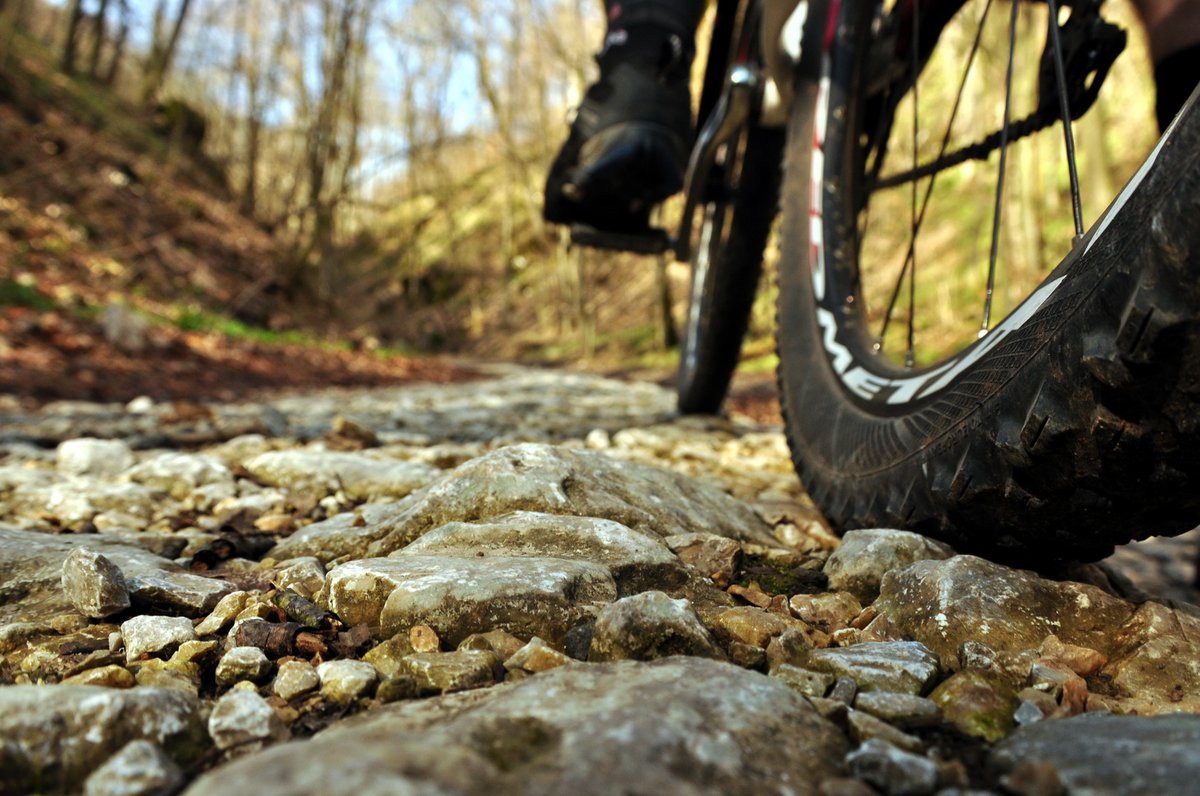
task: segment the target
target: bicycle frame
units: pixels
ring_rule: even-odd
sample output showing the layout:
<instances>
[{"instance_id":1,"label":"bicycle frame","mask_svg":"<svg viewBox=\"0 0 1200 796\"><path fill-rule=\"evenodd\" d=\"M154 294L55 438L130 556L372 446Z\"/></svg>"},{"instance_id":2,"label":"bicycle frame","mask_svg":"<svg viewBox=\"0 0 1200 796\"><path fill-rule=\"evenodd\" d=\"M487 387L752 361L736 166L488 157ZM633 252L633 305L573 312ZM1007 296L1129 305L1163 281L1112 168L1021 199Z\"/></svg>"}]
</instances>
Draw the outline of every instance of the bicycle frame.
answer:
<instances>
[{"instance_id":1,"label":"bicycle frame","mask_svg":"<svg viewBox=\"0 0 1200 796\"><path fill-rule=\"evenodd\" d=\"M685 205L671 248L677 260L687 262L692 256L692 234L698 209L711 200L714 187L713 172L719 149L726 144L747 124L775 127L785 126L792 93L793 74L800 57L801 30L807 19L810 0L718 0L711 43L707 60L698 116L701 121L689 161L684 191Z\"/></svg>"}]
</instances>

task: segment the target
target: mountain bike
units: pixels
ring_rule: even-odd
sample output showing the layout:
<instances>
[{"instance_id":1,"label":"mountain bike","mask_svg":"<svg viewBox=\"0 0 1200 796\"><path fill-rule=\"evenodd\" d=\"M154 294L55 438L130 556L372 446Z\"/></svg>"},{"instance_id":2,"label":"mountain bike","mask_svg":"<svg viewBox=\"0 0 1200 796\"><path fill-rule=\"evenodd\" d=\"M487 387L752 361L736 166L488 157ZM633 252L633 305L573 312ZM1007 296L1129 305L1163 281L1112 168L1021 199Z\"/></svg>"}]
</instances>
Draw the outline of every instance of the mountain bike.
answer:
<instances>
[{"instance_id":1,"label":"mountain bike","mask_svg":"<svg viewBox=\"0 0 1200 796\"><path fill-rule=\"evenodd\" d=\"M750 1L739 5L727 53L713 48L725 75L717 100L703 111L675 253L693 264L693 286L680 380L680 409L710 411L721 403L734 365L776 199L780 203L777 324L778 380L787 436L802 483L836 528L905 527L1002 560L1095 559L1130 539L1184 532L1200 521L1200 228L1200 112L1195 94L1125 186L1089 188L1088 177L1106 173L1097 148L1077 147L1075 130L1101 130L1088 120L1127 41L1104 0L813 0L799 4ZM787 116L786 139L775 149L779 116ZM783 152L782 182L766 162Z\"/></svg>"}]
</instances>

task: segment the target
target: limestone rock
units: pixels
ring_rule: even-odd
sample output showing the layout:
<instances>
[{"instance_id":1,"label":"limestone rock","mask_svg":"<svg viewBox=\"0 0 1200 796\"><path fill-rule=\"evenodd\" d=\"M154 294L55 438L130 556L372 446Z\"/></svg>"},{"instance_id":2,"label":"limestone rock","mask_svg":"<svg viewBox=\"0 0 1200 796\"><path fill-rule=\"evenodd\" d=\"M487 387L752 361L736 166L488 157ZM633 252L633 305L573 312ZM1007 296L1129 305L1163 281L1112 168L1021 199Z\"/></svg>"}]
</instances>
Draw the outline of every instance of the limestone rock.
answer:
<instances>
[{"instance_id":1,"label":"limestone rock","mask_svg":"<svg viewBox=\"0 0 1200 796\"><path fill-rule=\"evenodd\" d=\"M722 640L733 641L765 649L773 639L781 635L795 624L782 616L752 606L742 606L724 610L714 615L706 623L713 632Z\"/></svg>"},{"instance_id":2,"label":"limestone rock","mask_svg":"<svg viewBox=\"0 0 1200 796\"><path fill-rule=\"evenodd\" d=\"M307 599L312 600L324 584L326 569L319 559L311 556L280 563L272 580L273 584L279 589L291 589Z\"/></svg>"},{"instance_id":3,"label":"limestone rock","mask_svg":"<svg viewBox=\"0 0 1200 796\"><path fill-rule=\"evenodd\" d=\"M1014 687L1002 679L980 670L966 670L955 674L939 685L930 695L930 699L942 709L945 719L966 734L982 738L993 743L1007 736L1014 726L1014 714L1020 704Z\"/></svg>"},{"instance_id":4,"label":"limestone rock","mask_svg":"<svg viewBox=\"0 0 1200 796\"><path fill-rule=\"evenodd\" d=\"M413 556L355 561L333 569L327 577L328 607L349 624L366 624L378 627L382 637L389 637L419 624L430 625L447 646L455 646L469 635L498 628L526 638L536 635L557 644L579 620L583 606L616 600L617 589L607 570L595 564L557 559L500 557Z\"/></svg>"},{"instance_id":5,"label":"limestone rock","mask_svg":"<svg viewBox=\"0 0 1200 796\"><path fill-rule=\"evenodd\" d=\"M403 498L441 476L441 470L423 463L381 458L370 454L315 450L291 450L264 453L247 461L244 466L263 483L295 490L316 490L328 494L342 490L350 500L363 501L381 498Z\"/></svg>"},{"instance_id":6,"label":"limestone rock","mask_svg":"<svg viewBox=\"0 0 1200 796\"><path fill-rule=\"evenodd\" d=\"M362 558L370 544L410 515L410 500L396 503L369 503L351 511L338 514L326 520L304 527L281 542L269 552L269 557L280 560L313 557L327 564L336 559Z\"/></svg>"},{"instance_id":7,"label":"limestone rock","mask_svg":"<svg viewBox=\"0 0 1200 796\"><path fill-rule=\"evenodd\" d=\"M252 598L252 593L244 591L235 591L223 596L208 615L195 627L196 635L201 637L213 635L222 632L227 629L249 604Z\"/></svg>"},{"instance_id":8,"label":"limestone rock","mask_svg":"<svg viewBox=\"0 0 1200 796\"><path fill-rule=\"evenodd\" d=\"M938 771L936 763L924 757L905 751L878 739L869 739L847 757L847 763L852 773L888 794L895 796L921 796L934 793L937 787Z\"/></svg>"},{"instance_id":9,"label":"limestone rock","mask_svg":"<svg viewBox=\"0 0 1200 796\"><path fill-rule=\"evenodd\" d=\"M542 639L534 637L531 641L504 661L505 668L510 671L519 670L531 674L543 672L555 668L573 663L573 659L545 643Z\"/></svg>"},{"instance_id":10,"label":"limestone rock","mask_svg":"<svg viewBox=\"0 0 1200 796\"><path fill-rule=\"evenodd\" d=\"M308 742L284 746L210 772L193 785L187 796L254 793L258 796L346 795L377 792L428 794L457 793L466 796L567 793L589 796L625 792L744 796L815 796L818 783L837 774L847 740L801 697L773 680L726 664L694 658L672 658L647 664L635 662L558 668L518 684L383 708L351 726L325 733Z\"/></svg>"},{"instance_id":11,"label":"limestone rock","mask_svg":"<svg viewBox=\"0 0 1200 796\"><path fill-rule=\"evenodd\" d=\"M691 655L710 658L720 658L724 656L687 601L682 599L675 600L661 592L645 592L618 601L602 610L596 622L589 654L589 661L598 662L629 659L646 660L674 655Z\"/></svg>"},{"instance_id":12,"label":"limestone rock","mask_svg":"<svg viewBox=\"0 0 1200 796\"><path fill-rule=\"evenodd\" d=\"M56 452L57 467L60 472L70 475L112 479L134 464L133 452L123 440L87 438L77 438L60 443Z\"/></svg>"},{"instance_id":13,"label":"limestone rock","mask_svg":"<svg viewBox=\"0 0 1200 796\"><path fill-rule=\"evenodd\" d=\"M363 660L373 665L381 678L391 677L406 672L402 659L416 652L410 639L410 634L401 632L375 646L363 656Z\"/></svg>"},{"instance_id":14,"label":"limestone rock","mask_svg":"<svg viewBox=\"0 0 1200 796\"><path fill-rule=\"evenodd\" d=\"M923 694L930 688L940 672L937 659L929 649L917 642L870 642L849 647L813 650L808 657L807 664L808 668L850 678L856 682L860 691L889 691L911 694Z\"/></svg>"},{"instance_id":15,"label":"limestone rock","mask_svg":"<svg viewBox=\"0 0 1200 796\"><path fill-rule=\"evenodd\" d=\"M527 556L591 562L608 568L623 595L653 588L670 588L680 584L685 576L680 562L658 537L634 530L614 521L589 517L564 516L537 512L518 511L486 522L468 523L451 523L431 531L393 555Z\"/></svg>"},{"instance_id":16,"label":"limestone rock","mask_svg":"<svg viewBox=\"0 0 1200 796\"><path fill-rule=\"evenodd\" d=\"M124 475L128 480L168 494L177 499L183 499L199 488L214 484L233 484L233 473L220 461L212 457L196 454L172 452L160 454L137 465Z\"/></svg>"},{"instance_id":17,"label":"limestone rock","mask_svg":"<svg viewBox=\"0 0 1200 796\"><path fill-rule=\"evenodd\" d=\"M365 696L370 696L378 681L378 673L370 663L363 661L344 660L322 662L316 669L320 681L322 694L336 703L345 704Z\"/></svg>"},{"instance_id":18,"label":"limestone rock","mask_svg":"<svg viewBox=\"0 0 1200 796\"><path fill-rule=\"evenodd\" d=\"M417 653L407 656L403 661L404 671L415 679L421 693L434 693L457 690L492 683L495 677L496 669L501 659L493 652L470 650L462 650L448 653Z\"/></svg>"},{"instance_id":19,"label":"limestone rock","mask_svg":"<svg viewBox=\"0 0 1200 796\"><path fill-rule=\"evenodd\" d=\"M749 539L770 545L773 541L764 522L747 506L707 484L671 472L613 459L601 453L536 444L522 444L503 448L471 460L396 506L396 510L360 531L352 542L338 536L341 526L312 526L282 542L270 555L279 559L311 554L329 561L329 550L337 549L337 555L386 555L411 543L425 532L452 522L484 520L522 510L607 519L641 532L663 537L698 531Z\"/></svg>"},{"instance_id":20,"label":"limestone rock","mask_svg":"<svg viewBox=\"0 0 1200 796\"><path fill-rule=\"evenodd\" d=\"M241 681L248 681L254 683L261 683L269 676L273 667L263 650L256 647L234 647L223 656L217 665L215 675L218 685L229 686Z\"/></svg>"},{"instance_id":21,"label":"limestone rock","mask_svg":"<svg viewBox=\"0 0 1200 796\"><path fill-rule=\"evenodd\" d=\"M67 598L78 611L89 618L104 618L121 612L131 605L128 588L123 573L113 562L100 553L80 546L71 551L64 559L62 573L62 586Z\"/></svg>"},{"instance_id":22,"label":"limestone rock","mask_svg":"<svg viewBox=\"0 0 1200 796\"><path fill-rule=\"evenodd\" d=\"M862 611L862 606L853 594L842 592L827 592L813 595L799 594L790 598L789 606L793 614L808 624L827 634L832 634L847 627Z\"/></svg>"},{"instance_id":23,"label":"limestone rock","mask_svg":"<svg viewBox=\"0 0 1200 796\"><path fill-rule=\"evenodd\" d=\"M103 535L53 536L0 525L0 582L5 586L0 592L0 624L16 621L40 622L73 609L62 588L63 562L74 549L83 548L104 555L123 572L134 607L199 616L211 611L221 597L234 590L228 583L184 572L170 562L139 547L130 546L119 539Z\"/></svg>"},{"instance_id":24,"label":"limestone rock","mask_svg":"<svg viewBox=\"0 0 1200 796\"><path fill-rule=\"evenodd\" d=\"M235 748L242 753L254 751L269 743L286 740L290 733L280 717L263 698L253 691L235 689L222 696L214 705L208 721L208 732L217 748L225 752ZM253 778L249 783L256 791L264 784L257 778Z\"/></svg>"},{"instance_id":25,"label":"limestone rock","mask_svg":"<svg viewBox=\"0 0 1200 796\"><path fill-rule=\"evenodd\" d=\"M61 527L76 531L85 530L100 514L109 513L132 518L134 522L147 523L163 508L163 498L160 492L138 484L101 482L87 478L78 477L43 485L20 486L12 493L11 502L14 513L40 523L49 522Z\"/></svg>"},{"instance_id":26,"label":"limestone rock","mask_svg":"<svg viewBox=\"0 0 1200 796\"><path fill-rule=\"evenodd\" d=\"M743 548L736 540L711 534L699 533L692 533L668 537L666 542L683 563L693 568L702 575L722 584L728 584L736 572L743 556Z\"/></svg>"},{"instance_id":27,"label":"limestone rock","mask_svg":"<svg viewBox=\"0 0 1200 796\"><path fill-rule=\"evenodd\" d=\"M1145 700L1137 707L1140 714L1181 711L1200 712L1200 617L1182 610L1171 609L1158 603L1149 602L1139 606L1131 619L1113 635L1115 643L1110 653L1113 658L1101 671L1101 676L1109 680L1118 695Z\"/></svg>"},{"instance_id":28,"label":"limestone rock","mask_svg":"<svg viewBox=\"0 0 1200 796\"><path fill-rule=\"evenodd\" d=\"M317 690L321 686L320 678L315 668L306 661L291 660L283 662L279 667L273 682L272 688L275 694L284 699L289 701Z\"/></svg>"},{"instance_id":29,"label":"limestone rock","mask_svg":"<svg viewBox=\"0 0 1200 796\"><path fill-rule=\"evenodd\" d=\"M135 740L125 746L88 777L84 787L84 796L169 796L179 791L184 783L184 776L178 765L172 760L155 744L146 740Z\"/></svg>"},{"instance_id":30,"label":"limestone rock","mask_svg":"<svg viewBox=\"0 0 1200 796\"><path fill-rule=\"evenodd\" d=\"M849 530L842 538L841 545L832 553L825 566L824 571L833 590L850 592L864 605L871 603L878 596L882 578L887 572L904 567L921 560L941 560L953 557L954 551L947 545L907 531L884 529Z\"/></svg>"},{"instance_id":31,"label":"limestone rock","mask_svg":"<svg viewBox=\"0 0 1200 796\"><path fill-rule=\"evenodd\" d=\"M812 697L824 697L834 682L834 676L825 672L816 672L791 664L785 663L774 667L771 671L770 676L779 680L800 693Z\"/></svg>"},{"instance_id":32,"label":"limestone rock","mask_svg":"<svg viewBox=\"0 0 1200 796\"><path fill-rule=\"evenodd\" d=\"M1037 649L1048 635L1057 635L1062 641L1103 651L1109 647L1113 629L1123 626L1133 614L1134 607L1089 585L1045 580L1034 573L1005 567L972 556L960 556L944 561L920 561L906 568L889 572L884 578L876 607L887 620L894 637L917 639L935 652L946 668L953 668L959 647L968 640L982 641L999 652Z\"/></svg>"},{"instance_id":33,"label":"limestone rock","mask_svg":"<svg viewBox=\"0 0 1200 796\"><path fill-rule=\"evenodd\" d=\"M70 685L86 685L110 688L132 688L137 684L133 674L128 669L115 664L89 669L64 679L62 683Z\"/></svg>"},{"instance_id":34,"label":"limestone rock","mask_svg":"<svg viewBox=\"0 0 1200 796\"><path fill-rule=\"evenodd\" d=\"M1038 722L1022 727L996 746L989 755L988 767L997 775L1014 771L1022 762L1030 760L1048 761L1070 793L1085 793L1100 796L1120 796L1133 793L1160 794L1193 793L1200 778L1200 716L1183 714L1153 717L1118 716L1099 714L1087 714L1075 718Z\"/></svg>"},{"instance_id":35,"label":"limestone rock","mask_svg":"<svg viewBox=\"0 0 1200 796\"><path fill-rule=\"evenodd\" d=\"M856 709L870 714L901 728L916 728L936 725L942 721L942 712L936 702L930 699L909 694L879 691L861 693L856 696L854 704Z\"/></svg>"},{"instance_id":36,"label":"limestone rock","mask_svg":"<svg viewBox=\"0 0 1200 796\"><path fill-rule=\"evenodd\" d=\"M155 744L180 765L189 766L203 756L205 739L194 699L178 691L151 688L117 689L70 685L42 686L12 686L0 688L0 766L4 773L2 788L5 793L76 792L89 774L133 740L145 740Z\"/></svg>"},{"instance_id":37,"label":"limestone rock","mask_svg":"<svg viewBox=\"0 0 1200 796\"><path fill-rule=\"evenodd\" d=\"M183 617L147 616L138 616L124 622L121 627L127 661L131 663L137 661L144 655L151 656L169 654L182 644L195 638L195 632L191 621Z\"/></svg>"}]
</instances>

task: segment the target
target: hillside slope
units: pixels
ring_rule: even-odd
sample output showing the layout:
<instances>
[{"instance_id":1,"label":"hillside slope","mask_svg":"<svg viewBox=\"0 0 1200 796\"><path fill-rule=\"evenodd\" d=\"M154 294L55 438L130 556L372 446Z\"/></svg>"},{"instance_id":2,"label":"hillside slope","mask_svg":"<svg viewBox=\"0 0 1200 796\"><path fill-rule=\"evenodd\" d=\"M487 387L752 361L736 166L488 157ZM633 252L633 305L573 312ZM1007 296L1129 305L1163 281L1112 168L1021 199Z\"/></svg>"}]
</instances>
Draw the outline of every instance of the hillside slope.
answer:
<instances>
[{"instance_id":1,"label":"hillside slope","mask_svg":"<svg viewBox=\"0 0 1200 796\"><path fill-rule=\"evenodd\" d=\"M348 346L316 345L320 314L282 294L275 278L279 253L270 235L236 212L221 181L219 169L152 129L154 120L131 112L112 96L84 82L68 79L49 66L51 60L38 44L13 38L0 73L0 393L31 400L62 398L125 400L144 394L155 398L230 399L257 388L379 383L400 379L449 377L453 370L444 364L354 351Z\"/></svg>"}]
</instances>

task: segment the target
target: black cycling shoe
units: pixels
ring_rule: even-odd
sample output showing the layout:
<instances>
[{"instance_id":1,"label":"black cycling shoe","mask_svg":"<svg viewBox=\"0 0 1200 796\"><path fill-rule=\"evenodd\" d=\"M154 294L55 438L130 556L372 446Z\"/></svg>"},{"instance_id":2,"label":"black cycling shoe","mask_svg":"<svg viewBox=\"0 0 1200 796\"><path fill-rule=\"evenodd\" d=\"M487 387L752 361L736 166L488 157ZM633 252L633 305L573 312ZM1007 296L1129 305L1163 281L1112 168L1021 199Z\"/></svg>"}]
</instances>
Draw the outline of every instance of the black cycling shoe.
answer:
<instances>
[{"instance_id":1,"label":"black cycling shoe","mask_svg":"<svg viewBox=\"0 0 1200 796\"><path fill-rule=\"evenodd\" d=\"M692 47L679 36L652 25L642 25L610 34L608 47L599 58L601 77L588 91L571 128L570 135L550 169L546 185L544 213L547 222L582 225L605 231L637 234L647 230L651 207L682 189L692 134L692 124L688 78Z\"/></svg>"}]
</instances>

